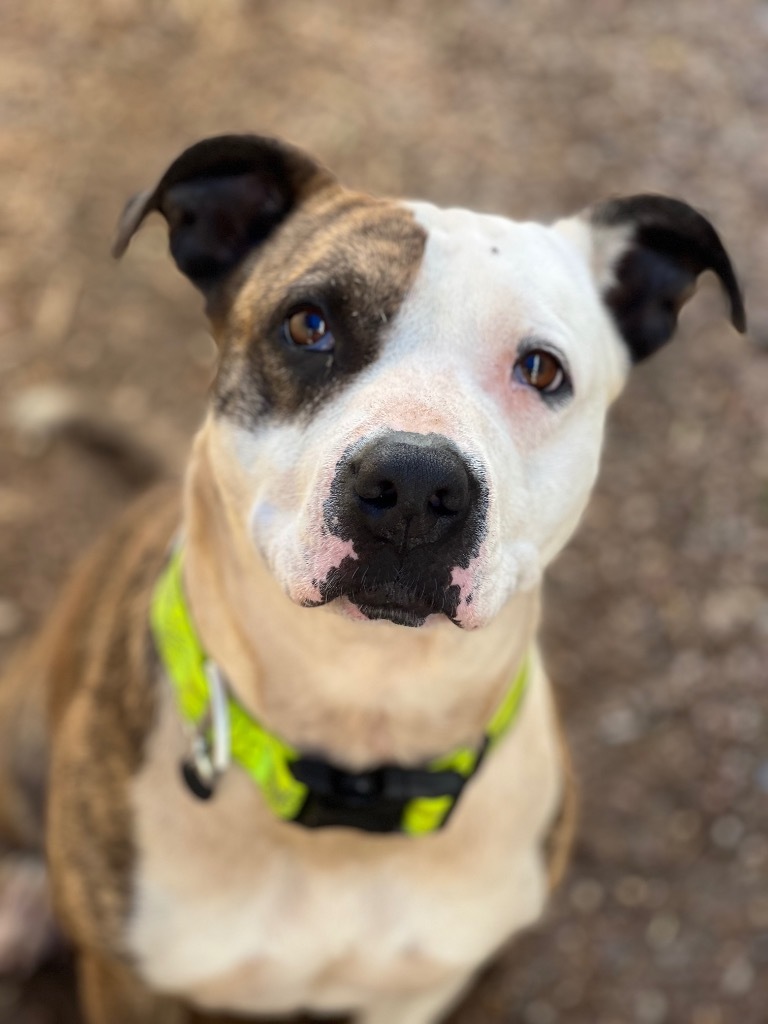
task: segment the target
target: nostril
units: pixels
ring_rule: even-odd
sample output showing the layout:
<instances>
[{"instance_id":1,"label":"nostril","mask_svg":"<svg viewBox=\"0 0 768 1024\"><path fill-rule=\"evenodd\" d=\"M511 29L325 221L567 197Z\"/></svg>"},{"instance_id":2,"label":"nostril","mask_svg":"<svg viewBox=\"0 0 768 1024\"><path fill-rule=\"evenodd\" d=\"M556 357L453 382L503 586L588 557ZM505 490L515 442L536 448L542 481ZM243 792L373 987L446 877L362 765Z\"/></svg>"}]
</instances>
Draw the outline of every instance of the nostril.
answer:
<instances>
[{"instance_id":1,"label":"nostril","mask_svg":"<svg viewBox=\"0 0 768 1024\"><path fill-rule=\"evenodd\" d=\"M393 482L388 480L383 480L375 482L362 482L358 480L357 492L361 502L370 508L383 511L395 507L398 499L397 490Z\"/></svg>"},{"instance_id":2,"label":"nostril","mask_svg":"<svg viewBox=\"0 0 768 1024\"><path fill-rule=\"evenodd\" d=\"M428 500L428 505L432 512L437 516L451 516L455 515L462 510L464 503L463 496L446 488L442 488L434 491Z\"/></svg>"},{"instance_id":3,"label":"nostril","mask_svg":"<svg viewBox=\"0 0 768 1024\"><path fill-rule=\"evenodd\" d=\"M352 515L376 538L389 544L400 545L407 543L411 548L425 544L435 544L460 530L470 511L472 479L468 467L457 451L447 441L427 435L395 434L367 444L345 467L347 493Z\"/></svg>"}]
</instances>

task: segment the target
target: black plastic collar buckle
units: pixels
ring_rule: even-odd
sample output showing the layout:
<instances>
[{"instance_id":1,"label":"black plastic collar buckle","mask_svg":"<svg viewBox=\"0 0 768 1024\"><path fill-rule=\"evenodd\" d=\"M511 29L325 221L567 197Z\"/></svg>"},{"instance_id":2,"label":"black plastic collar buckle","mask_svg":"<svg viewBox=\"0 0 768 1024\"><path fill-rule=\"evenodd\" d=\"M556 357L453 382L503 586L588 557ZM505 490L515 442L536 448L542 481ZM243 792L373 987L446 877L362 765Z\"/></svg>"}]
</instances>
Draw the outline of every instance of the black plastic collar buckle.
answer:
<instances>
[{"instance_id":1,"label":"black plastic collar buckle","mask_svg":"<svg viewBox=\"0 0 768 1024\"><path fill-rule=\"evenodd\" d=\"M434 771L389 765L358 773L347 771L320 759L302 757L289 765L294 777L308 787L309 795L296 821L310 828L346 826L379 833L400 831L405 808L411 800L422 798L452 797L454 806L468 779L453 770Z\"/></svg>"}]
</instances>

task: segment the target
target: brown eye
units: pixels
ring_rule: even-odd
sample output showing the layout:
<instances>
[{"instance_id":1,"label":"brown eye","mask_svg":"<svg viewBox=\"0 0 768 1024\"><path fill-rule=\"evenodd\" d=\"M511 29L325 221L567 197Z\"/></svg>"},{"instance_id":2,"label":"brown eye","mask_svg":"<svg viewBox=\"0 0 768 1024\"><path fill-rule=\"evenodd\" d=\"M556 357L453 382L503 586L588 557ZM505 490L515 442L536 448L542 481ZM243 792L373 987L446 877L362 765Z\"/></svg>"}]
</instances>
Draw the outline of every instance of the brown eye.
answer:
<instances>
[{"instance_id":1,"label":"brown eye","mask_svg":"<svg viewBox=\"0 0 768 1024\"><path fill-rule=\"evenodd\" d=\"M333 336L327 326L322 310L314 306L308 306L294 312L285 323L285 332L291 343L302 348L315 351L331 351L335 344Z\"/></svg>"},{"instance_id":2,"label":"brown eye","mask_svg":"<svg viewBox=\"0 0 768 1024\"><path fill-rule=\"evenodd\" d=\"M555 356L545 350L535 349L526 353L519 358L515 365L514 374L517 379L543 393L551 394L559 390L565 382L566 378L563 368Z\"/></svg>"}]
</instances>

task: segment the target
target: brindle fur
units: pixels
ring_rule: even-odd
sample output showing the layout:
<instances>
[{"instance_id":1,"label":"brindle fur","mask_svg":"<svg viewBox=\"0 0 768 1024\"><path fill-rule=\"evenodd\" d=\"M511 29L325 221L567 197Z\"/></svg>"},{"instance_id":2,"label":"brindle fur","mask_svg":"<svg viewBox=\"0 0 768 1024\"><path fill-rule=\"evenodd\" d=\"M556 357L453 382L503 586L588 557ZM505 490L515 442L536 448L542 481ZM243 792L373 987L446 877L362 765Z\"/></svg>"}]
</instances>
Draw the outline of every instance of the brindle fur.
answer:
<instances>
[{"instance_id":1,"label":"brindle fur","mask_svg":"<svg viewBox=\"0 0 768 1024\"><path fill-rule=\"evenodd\" d=\"M214 390L216 412L236 417L247 426L264 415L289 416L310 413L377 357L382 339L408 291L422 256L426 236L409 211L394 203L352 193L338 187L315 194L298 213L273 233L269 245L250 258L239 294L233 298L227 319L214 321L214 334L221 350L221 363ZM282 324L294 307L307 303L324 307L337 342L333 367L323 353L309 354L289 348L282 335Z\"/></svg>"}]
</instances>

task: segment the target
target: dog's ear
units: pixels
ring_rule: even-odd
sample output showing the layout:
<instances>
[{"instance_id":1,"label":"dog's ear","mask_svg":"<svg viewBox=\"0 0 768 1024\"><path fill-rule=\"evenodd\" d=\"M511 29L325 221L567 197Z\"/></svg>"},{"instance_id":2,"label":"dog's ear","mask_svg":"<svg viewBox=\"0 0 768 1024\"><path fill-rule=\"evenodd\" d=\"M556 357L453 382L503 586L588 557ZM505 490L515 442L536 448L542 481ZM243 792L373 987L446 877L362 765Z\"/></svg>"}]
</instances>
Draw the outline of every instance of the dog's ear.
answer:
<instances>
[{"instance_id":1,"label":"dog's ear","mask_svg":"<svg viewBox=\"0 0 768 1024\"><path fill-rule=\"evenodd\" d=\"M746 332L746 317L741 293L728 255L715 230L706 218L684 202L658 195L637 195L607 201L590 208L583 214L591 227L594 271L604 299L635 363L644 359L670 340L676 328L679 311L694 291L697 278L704 270L712 270L718 276L729 301L731 322L739 332Z\"/></svg>"},{"instance_id":2,"label":"dog's ear","mask_svg":"<svg viewBox=\"0 0 768 1024\"><path fill-rule=\"evenodd\" d=\"M185 150L171 165L154 188L136 196L128 202L120 220L112 254L119 259L148 214L157 210L168 222L171 253L178 267L206 296L307 197L335 180L330 172L301 151L278 140L252 135L224 135L203 140Z\"/></svg>"}]
</instances>

